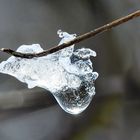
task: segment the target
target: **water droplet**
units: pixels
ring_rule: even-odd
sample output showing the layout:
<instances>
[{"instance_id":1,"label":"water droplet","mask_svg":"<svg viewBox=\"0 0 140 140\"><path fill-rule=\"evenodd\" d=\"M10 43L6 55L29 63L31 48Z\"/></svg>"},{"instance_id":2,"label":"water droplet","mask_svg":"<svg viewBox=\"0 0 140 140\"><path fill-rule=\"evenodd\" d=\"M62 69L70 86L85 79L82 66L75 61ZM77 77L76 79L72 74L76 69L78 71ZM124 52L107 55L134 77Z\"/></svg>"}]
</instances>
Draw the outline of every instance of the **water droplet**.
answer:
<instances>
[{"instance_id":1,"label":"water droplet","mask_svg":"<svg viewBox=\"0 0 140 140\"><path fill-rule=\"evenodd\" d=\"M74 114L78 114L84 111L89 105L95 93L94 83L87 83L83 82L78 89L66 88L65 89L65 90L58 92L53 94L59 104L63 110L67 112L67 113Z\"/></svg>"}]
</instances>

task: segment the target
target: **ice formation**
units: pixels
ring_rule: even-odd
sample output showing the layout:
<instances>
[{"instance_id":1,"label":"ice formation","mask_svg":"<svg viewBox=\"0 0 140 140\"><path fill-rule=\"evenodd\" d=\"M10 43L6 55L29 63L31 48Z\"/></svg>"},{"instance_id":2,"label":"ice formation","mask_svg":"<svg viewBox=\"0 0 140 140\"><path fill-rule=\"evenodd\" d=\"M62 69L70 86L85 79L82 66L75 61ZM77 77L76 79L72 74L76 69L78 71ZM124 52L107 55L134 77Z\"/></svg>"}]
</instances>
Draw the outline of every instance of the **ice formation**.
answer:
<instances>
[{"instance_id":1,"label":"ice formation","mask_svg":"<svg viewBox=\"0 0 140 140\"><path fill-rule=\"evenodd\" d=\"M29 59L25 59L17 57L11 56L7 61L3 61L0 65L0 72L11 75L15 77L22 82L27 83L28 88L33 88L36 86L43 88L51 92L56 99L59 104L62 108L62 109L71 114L79 114L87 108L91 101L95 93L94 81L98 78L98 73L93 71L92 63L90 59L90 56L96 57L96 52L90 49L84 48L74 50L74 45L70 46L57 52L46 56L35 58ZM20 46L17 50L18 52L27 53L38 53L43 51L39 44L33 44L31 45L24 45ZM60 30L58 32L59 37L62 38L59 44L61 44L71 40L77 36L74 34L69 34Z\"/></svg>"}]
</instances>

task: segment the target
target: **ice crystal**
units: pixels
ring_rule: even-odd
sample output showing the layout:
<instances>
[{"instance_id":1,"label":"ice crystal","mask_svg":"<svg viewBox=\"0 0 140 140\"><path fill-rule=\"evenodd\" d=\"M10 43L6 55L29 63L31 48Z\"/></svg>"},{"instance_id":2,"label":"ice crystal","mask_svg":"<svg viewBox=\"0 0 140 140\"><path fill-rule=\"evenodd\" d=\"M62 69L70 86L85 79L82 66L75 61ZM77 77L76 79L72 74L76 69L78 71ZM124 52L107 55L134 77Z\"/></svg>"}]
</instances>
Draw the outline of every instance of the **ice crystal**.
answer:
<instances>
[{"instance_id":1,"label":"ice crystal","mask_svg":"<svg viewBox=\"0 0 140 140\"><path fill-rule=\"evenodd\" d=\"M0 72L11 75L15 77L22 82L27 83L28 88L33 88L37 86L45 89L51 92L56 99L59 104L62 108L62 109L71 114L79 114L87 108L91 101L95 93L94 81L98 78L98 73L93 71L92 63L90 59L90 56L96 57L96 52L90 49L84 48L74 50L74 45L72 45L55 53L47 55L42 57L27 59L11 56L7 61L3 61L0 65ZM44 51L39 44L34 44L32 45L23 45L18 48L16 52L29 53L38 53ZM74 34L69 34L66 32L62 32L60 29L57 33L61 39L62 38L59 44L65 43L75 38L77 36Z\"/></svg>"}]
</instances>

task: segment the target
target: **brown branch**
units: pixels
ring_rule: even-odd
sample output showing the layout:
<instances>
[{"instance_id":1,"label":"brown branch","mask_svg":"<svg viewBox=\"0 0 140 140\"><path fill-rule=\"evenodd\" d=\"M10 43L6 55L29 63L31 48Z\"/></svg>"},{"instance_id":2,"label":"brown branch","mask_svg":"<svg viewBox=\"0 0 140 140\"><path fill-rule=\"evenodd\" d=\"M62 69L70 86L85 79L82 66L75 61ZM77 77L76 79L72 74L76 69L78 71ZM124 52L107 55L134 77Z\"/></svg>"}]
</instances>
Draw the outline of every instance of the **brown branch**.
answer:
<instances>
[{"instance_id":1,"label":"brown branch","mask_svg":"<svg viewBox=\"0 0 140 140\"><path fill-rule=\"evenodd\" d=\"M136 11L128 15L113 21L107 24L93 30L84 34L79 36L72 40L57 46L55 46L47 50L45 50L42 52L34 54L29 53L24 54L24 53L17 52L13 50L5 48L0 49L0 51L5 52L9 54L17 57L26 58L30 59L31 58L36 57L40 57L53 53L69 46L80 42L89 38L93 37L98 34L101 33L102 33L113 28L114 27L115 27L128 21L140 16L140 10L139 10L137 11Z\"/></svg>"}]
</instances>

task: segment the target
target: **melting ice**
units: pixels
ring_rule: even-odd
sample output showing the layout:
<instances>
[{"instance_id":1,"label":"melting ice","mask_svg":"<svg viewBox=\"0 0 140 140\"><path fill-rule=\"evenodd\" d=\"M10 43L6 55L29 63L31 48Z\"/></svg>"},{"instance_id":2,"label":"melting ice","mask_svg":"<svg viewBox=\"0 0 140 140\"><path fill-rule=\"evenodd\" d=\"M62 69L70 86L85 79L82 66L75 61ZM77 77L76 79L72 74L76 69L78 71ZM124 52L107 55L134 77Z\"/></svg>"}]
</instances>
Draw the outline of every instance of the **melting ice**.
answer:
<instances>
[{"instance_id":1,"label":"melting ice","mask_svg":"<svg viewBox=\"0 0 140 140\"><path fill-rule=\"evenodd\" d=\"M90 49L84 48L74 50L74 45L70 46L57 52L46 56L35 58L29 59L25 59L17 57L11 56L7 61L3 61L0 65L0 72L11 75L15 77L22 82L27 83L28 88L40 87L45 89L51 92L59 104L62 108L62 109L71 114L79 114L87 108L95 94L94 81L98 78L98 73L93 71L92 63L90 59L90 56L96 57L96 52ZM39 44L34 44L32 45L24 45L20 46L17 50L18 52L27 53L38 53L44 51ZM77 36L74 34L69 34L60 30L59 29L58 34L61 39L60 44L64 43L71 40Z\"/></svg>"}]
</instances>

